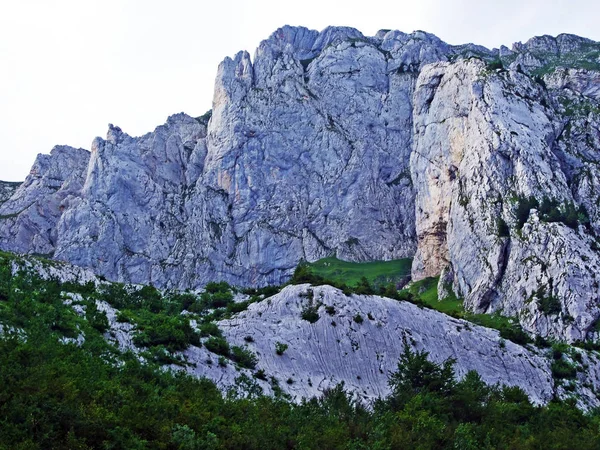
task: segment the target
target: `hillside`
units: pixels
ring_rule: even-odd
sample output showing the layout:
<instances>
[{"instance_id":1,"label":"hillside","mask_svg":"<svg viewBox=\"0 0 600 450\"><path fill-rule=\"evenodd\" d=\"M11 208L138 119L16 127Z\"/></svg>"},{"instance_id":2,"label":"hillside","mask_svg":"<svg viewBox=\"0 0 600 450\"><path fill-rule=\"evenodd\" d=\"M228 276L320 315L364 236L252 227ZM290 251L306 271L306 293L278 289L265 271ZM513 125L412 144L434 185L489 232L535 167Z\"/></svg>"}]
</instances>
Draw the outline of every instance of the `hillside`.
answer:
<instances>
[{"instance_id":1,"label":"hillside","mask_svg":"<svg viewBox=\"0 0 600 450\"><path fill-rule=\"evenodd\" d=\"M0 448L242 448L345 448L349 445L454 448L466 439L479 449L492 439L495 447L544 446L552 439L553 448L594 448L598 441L598 416L578 410L576 404L585 409L600 403L595 393L600 387L600 360L597 353L557 344L547 349L518 345L499 336L498 332L406 302L376 296L346 295L331 286L289 285L277 293L234 295L225 283L212 283L204 293L160 292L149 286L128 286L103 281L84 270L64 264L1 253L0 258L0 380Z\"/></svg>"}]
</instances>

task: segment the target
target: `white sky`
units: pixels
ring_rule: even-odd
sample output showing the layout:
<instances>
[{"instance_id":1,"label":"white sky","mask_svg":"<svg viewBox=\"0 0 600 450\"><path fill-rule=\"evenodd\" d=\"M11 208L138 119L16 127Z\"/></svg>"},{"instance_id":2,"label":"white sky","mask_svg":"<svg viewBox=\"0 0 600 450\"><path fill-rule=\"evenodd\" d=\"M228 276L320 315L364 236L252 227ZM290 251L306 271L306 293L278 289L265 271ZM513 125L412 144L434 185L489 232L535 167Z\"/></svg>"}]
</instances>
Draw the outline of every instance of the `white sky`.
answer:
<instances>
[{"instance_id":1,"label":"white sky","mask_svg":"<svg viewBox=\"0 0 600 450\"><path fill-rule=\"evenodd\" d=\"M409 32L419 29L434 33L450 44L472 42L490 47L526 40L534 35L572 33L600 41L600 0L428 0L356 1L304 0L291 2L271 0L168 0L0 0L0 180L19 181L24 179L38 153L48 153L56 143L88 148L96 135L105 136L108 123L113 123L132 135L141 135L162 124L169 115L183 111L196 117L211 108L212 92L217 66L222 59L244 49L252 54L260 41L284 24L301 25L320 30L329 25L351 25L369 36L387 28Z\"/></svg>"}]
</instances>

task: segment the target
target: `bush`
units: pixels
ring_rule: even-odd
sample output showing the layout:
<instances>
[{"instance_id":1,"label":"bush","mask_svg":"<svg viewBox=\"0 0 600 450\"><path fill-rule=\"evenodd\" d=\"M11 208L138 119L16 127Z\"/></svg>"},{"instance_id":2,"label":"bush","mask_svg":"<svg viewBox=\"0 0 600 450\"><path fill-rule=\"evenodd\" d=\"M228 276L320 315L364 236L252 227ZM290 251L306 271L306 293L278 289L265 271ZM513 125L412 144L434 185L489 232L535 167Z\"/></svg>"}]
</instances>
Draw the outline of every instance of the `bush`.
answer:
<instances>
[{"instance_id":1,"label":"bush","mask_svg":"<svg viewBox=\"0 0 600 450\"><path fill-rule=\"evenodd\" d=\"M510 236L510 232L509 228L507 224L504 220L503 218L499 217L497 220L497 228L498 236L501 237L508 237Z\"/></svg>"},{"instance_id":2,"label":"bush","mask_svg":"<svg viewBox=\"0 0 600 450\"><path fill-rule=\"evenodd\" d=\"M308 322L313 323L317 322L319 319L318 308L315 306L307 306L302 310L301 317L303 320L307 320Z\"/></svg>"},{"instance_id":3,"label":"bush","mask_svg":"<svg viewBox=\"0 0 600 450\"><path fill-rule=\"evenodd\" d=\"M562 358L552 361L551 368L552 374L555 379L574 379L576 376L576 368L571 364Z\"/></svg>"},{"instance_id":4,"label":"bush","mask_svg":"<svg viewBox=\"0 0 600 450\"><path fill-rule=\"evenodd\" d=\"M528 198L520 198L517 204L515 214L517 222L517 229L521 230L528 219L530 214L531 209L540 207L537 201L533 196Z\"/></svg>"},{"instance_id":5,"label":"bush","mask_svg":"<svg viewBox=\"0 0 600 450\"><path fill-rule=\"evenodd\" d=\"M231 289L231 287L227 282L223 281L219 282L209 282L205 287L205 292L212 294L217 293L230 293Z\"/></svg>"},{"instance_id":6,"label":"bush","mask_svg":"<svg viewBox=\"0 0 600 450\"><path fill-rule=\"evenodd\" d=\"M103 333L107 331L110 327L108 319L105 312L99 310L94 300L87 305L86 310L86 318L89 324L94 328L99 331Z\"/></svg>"},{"instance_id":7,"label":"bush","mask_svg":"<svg viewBox=\"0 0 600 450\"><path fill-rule=\"evenodd\" d=\"M225 339L221 337L211 336L204 344L207 350L213 353L227 357L230 353L230 349L229 345Z\"/></svg>"},{"instance_id":8,"label":"bush","mask_svg":"<svg viewBox=\"0 0 600 450\"><path fill-rule=\"evenodd\" d=\"M260 369L256 372L255 372L253 376L258 379L265 381L267 381L267 377L264 369Z\"/></svg>"},{"instance_id":9,"label":"bush","mask_svg":"<svg viewBox=\"0 0 600 450\"><path fill-rule=\"evenodd\" d=\"M397 367L397 371L390 375L389 382L394 400L402 404L415 395L422 393L432 393L448 395L455 386L454 373L453 366L456 360L450 359L440 365L428 360L429 352L421 351L414 352L405 340L403 353L401 354Z\"/></svg>"},{"instance_id":10,"label":"bush","mask_svg":"<svg viewBox=\"0 0 600 450\"><path fill-rule=\"evenodd\" d=\"M250 303L247 301L243 301L245 302L232 302L228 304L227 305L227 311L233 314L241 312L246 310L248 307Z\"/></svg>"},{"instance_id":11,"label":"bush","mask_svg":"<svg viewBox=\"0 0 600 450\"><path fill-rule=\"evenodd\" d=\"M231 349L230 358L241 366L245 368L251 369L255 368L258 361L256 355L252 352L249 349L237 346L233 346Z\"/></svg>"},{"instance_id":12,"label":"bush","mask_svg":"<svg viewBox=\"0 0 600 450\"><path fill-rule=\"evenodd\" d=\"M152 346L163 345L172 351L183 350L191 344L199 345L199 336L191 327L188 319L178 316L173 317L162 314L153 314L148 312L144 312L136 317L137 327L138 329L133 338L133 342L138 346L148 347Z\"/></svg>"},{"instance_id":13,"label":"bush","mask_svg":"<svg viewBox=\"0 0 600 450\"><path fill-rule=\"evenodd\" d=\"M498 69L504 69L502 61L498 59L494 60L493 60L487 63L487 69L491 71L494 71Z\"/></svg>"},{"instance_id":14,"label":"bush","mask_svg":"<svg viewBox=\"0 0 600 450\"><path fill-rule=\"evenodd\" d=\"M233 302L233 294L230 292L218 292L212 293L204 292L201 296L203 303L213 308L221 308L226 307Z\"/></svg>"},{"instance_id":15,"label":"bush","mask_svg":"<svg viewBox=\"0 0 600 450\"><path fill-rule=\"evenodd\" d=\"M200 328L199 332L201 337L210 337L208 336L222 337L222 333L221 331L215 323L211 322L206 322L201 324L199 328Z\"/></svg>"},{"instance_id":16,"label":"bush","mask_svg":"<svg viewBox=\"0 0 600 450\"><path fill-rule=\"evenodd\" d=\"M512 326L500 327L500 336L515 343L519 345L526 345L532 341L529 335L522 329L520 325L514 325Z\"/></svg>"},{"instance_id":17,"label":"bush","mask_svg":"<svg viewBox=\"0 0 600 450\"><path fill-rule=\"evenodd\" d=\"M292 277L289 284L300 284L309 283L315 285L323 284L324 280L321 276L313 274L312 270L308 264L304 263L300 263L296 268Z\"/></svg>"},{"instance_id":18,"label":"bush","mask_svg":"<svg viewBox=\"0 0 600 450\"><path fill-rule=\"evenodd\" d=\"M560 300L556 297L552 295L544 296L538 299L538 307L540 311L546 315L550 315L559 314L562 310L562 306Z\"/></svg>"},{"instance_id":19,"label":"bush","mask_svg":"<svg viewBox=\"0 0 600 450\"><path fill-rule=\"evenodd\" d=\"M353 317L354 322L358 324L362 324L364 320L363 320L362 316L358 313Z\"/></svg>"},{"instance_id":20,"label":"bush","mask_svg":"<svg viewBox=\"0 0 600 450\"><path fill-rule=\"evenodd\" d=\"M363 276L354 290L355 293L361 295L372 295L375 293L372 287L367 278Z\"/></svg>"},{"instance_id":21,"label":"bush","mask_svg":"<svg viewBox=\"0 0 600 450\"><path fill-rule=\"evenodd\" d=\"M280 342L276 342L275 346L276 354L282 356L287 349L288 349L288 345Z\"/></svg>"}]
</instances>

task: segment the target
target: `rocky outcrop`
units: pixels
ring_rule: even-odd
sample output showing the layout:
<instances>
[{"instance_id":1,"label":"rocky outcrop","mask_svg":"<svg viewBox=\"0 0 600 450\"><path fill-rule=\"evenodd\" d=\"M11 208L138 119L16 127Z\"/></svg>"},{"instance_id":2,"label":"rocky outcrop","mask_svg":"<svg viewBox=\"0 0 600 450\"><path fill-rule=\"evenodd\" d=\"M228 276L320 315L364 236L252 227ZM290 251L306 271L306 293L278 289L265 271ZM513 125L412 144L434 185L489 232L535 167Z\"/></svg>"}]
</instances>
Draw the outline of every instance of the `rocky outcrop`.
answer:
<instances>
[{"instance_id":1,"label":"rocky outcrop","mask_svg":"<svg viewBox=\"0 0 600 450\"><path fill-rule=\"evenodd\" d=\"M256 367L250 369L209 351L206 345L190 345L187 349L170 354L182 363L168 366L174 370L183 370L194 376L210 378L224 391L261 388L265 394L284 393L295 401L317 396L340 383L358 399L367 404L375 399L389 395L388 377L397 369L399 358L406 345L417 351L426 351L433 362L441 363L452 358L456 377L461 378L469 371L476 371L486 383L520 387L535 404L545 404L555 398L565 399L574 396L580 409L591 409L600 406L600 359L596 352L565 346L561 350L563 362L574 371L568 380L557 377L553 368L557 356L553 349L518 345L501 337L498 331L484 327L406 302L375 296L347 295L332 286L289 285L275 295L248 305L248 309L216 323L229 345L242 347L256 356ZM25 270L47 280L57 280L64 283L61 298L78 314L86 318L86 301L89 295L70 292L72 284L94 284L99 291L111 284L86 269L64 263L24 256L11 258L13 274ZM135 343L136 323L119 319L120 311L105 301L96 300L97 308L106 314L109 326L103 337L122 351L133 352L142 360L148 357L145 347L137 347ZM80 344L88 338L83 332L76 338L60 338L63 343ZM193 328L199 327L197 314L183 311ZM18 331L9 321L0 325L0 333L6 328ZM247 301L247 296L236 294L235 301ZM129 292L137 291L141 286L126 285ZM306 320L305 311L312 310L311 321Z\"/></svg>"},{"instance_id":2,"label":"rocky outcrop","mask_svg":"<svg viewBox=\"0 0 600 450\"><path fill-rule=\"evenodd\" d=\"M330 388L341 382L361 399L370 400L389 394L388 375L395 370L405 342L414 349L428 351L432 360L440 363L449 358L456 359L456 375L461 378L470 370L476 370L485 382L519 386L538 404L545 403L553 397L554 384L547 359L540 354L500 338L497 331L479 327L428 309L422 309L412 304L374 296L345 296L340 290L327 286L314 287L300 285L286 287L282 292L262 302L250 305L249 309L233 319L218 323L227 339L235 345L244 345L257 354L259 361L257 368L276 378L282 388L296 399L321 395L325 389ZM302 312L311 303L318 307L319 318L314 324L302 319ZM276 354L275 347L277 341L288 346L282 355ZM248 343L246 337L251 335L252 341ZM363 322L355 320L359 315Z\"/></svg>"},{"instance_id":3,"label":"rocky outcrop","mask_svg":"<svg viewBox=\"0 0 600 450\"><path fill-rule=\"evenodd\" d=\"M546 35L534 37L524 43L515 43L511 51L501 52L501 59L505 66L515 70L520 70L533 75L541 75L553 72L558 67L568 68L600 70L600 59L598 53L600 49L600 43L571 34L561 34L556 37Z\"/></svg>"},{"instance_id":4,"label":"rocky outcrop","mask_svg":"<svg viewBox=\"0 0 600 450\"><path fill-rule=\"evenodd\" d=\"M9 199L13 196L15 192L21 184L20 182L6 182L0 181L0 205Z\"/></svg>"},{"instance_id":5,"label":"rocky outcrop","mask_svg":"<svg viewBox=\"0 0 600 450\"><path fill-rule=\"evenodd\" d=\"M258 365L252 370L240 367L211 353L205 346L192 346L178 354L188 363L182 367L172 366L174 370L184 370L193 376L210 378L224 391L243 389L242 377L261 388L266 395L278 390L296 401L322 395L324 391L342 382L346 389L365 404L390 393L388 382L389 374L397 370L398 360L406 344L414 350L428 352L431 360L441 363L450 358L455 360L455 376L460 379L469 371L476 371L486 383L521 387L535 404L545 404L554 398L567 398L575 395L579 408L590 409L600 405L597 393L600 388L600 361L595 353L571 348L569 359L578 372L575 379L566 383L552 378L552 351L538 349L532 346L523 347L501 338L496 330L489 329L408 303L375 296L346 296L340 290L327 286L298 285L287 287L274 296L249 306L248 310L218 324L229 344L242 347L256 355ZM132 339L135 328L132 324L119 322L117 318L119 311L104 302L98 302L98 308L106 312L111 330L104 335L123 350L139 352ZM319 317L313 324L302 318L302 313L310 304L315 308ZM284 350L277 353L277 346ZM362 322L354 318L361 316Z\"/></svg>"},{"instance_id":6,"label":"rocky outcrop","mask_svg":"<svg viewBox=\"0 0 600 450\"><path fill-rule=\"evenodd\" d=\"M285 281L299 261L331 256L357 261L400 258L414 255L413 278L444 275L439 291L448 296L450 286L471 311L516 315L528 331L571 341L597 337L595 324L600 316L597 239L600 228L598 153L600 146L600 109L598 105L598 43L572 35L544 36L497 50L471 44L452 46L425 32L381 31L371 38L352 28L330 27L320 32L298 27L283 27L260 44L253 59L245 51L223 61L216 76L212 114L195 119L183 114L174 115L152 133L136 138L111 125L106 139L95 139L90 153L61 146L37 160L31 175L11 198L0 205L0 247L14 251L45 254L89 268L111 279L179 288L198 287L210 280L223 279L238 285L263 285Z\"/></svg>"},{"instance_id":7,"label":"rocky outcrop","mask_svg":"<svg viewBox=\"0 0 600 450\"><path fill-rule=\"evenodd\" d=\"M552 105L558 94L545 89L527 76L514 71L489 71L481 61L473 60L453 64L441 63L428 66L420 73L415 94L415 142L411 160L411 170L416 191L416 203L418 247L413 266L413 279L436 275L449 265L453 271L455 292L464 297L468 308L480 312L501 311L505 314L518 316L527 330L544 335L559 336L570 341L584 339L590 333L600 312L598 302L600 291L595 279L600 263L595 242L595 212L588 225L576 193L580 186L589 189L589 179L576 178L571 172L581 157L569 146L561 143L565 124ZM538 214L534 208L543 209L545 197L555 210ZM587 165L592 180L597 172L596 165ZM574 222L566 217L569 209L577 212ZM587 151L596 152L589 144L583 144Z\"/></svg>"},{"instance_id":8,"label":"rocky outcrop","mask_svg":"<svg viewBox=\"0 0 600 450\"><path fill-rule=\"evenodd\" d=\"M39 154L27 178L9 199L0 204L0 247L6 250L25 253L35 253L50 256L54 254L58 237L56 226L65 209L63 201L73 195L79 195L85 178L85 173L89 159L89 151L65 146L55 146L49 155Z\"/></svg>"},{"instance_id":9,"label":"rocky outcrop","mask_svg":"<svg viewBox=\"0 0 600 450\"><path fill-rule=\"evenodd\" d=\"M415 250L413 198L408 162L412 144L412 93L419 68L443 57L451 48L434 36L424 33L382 32L372 39L351 28L329 28L319 33L302 28L283 27L260 45L253 62L245 51L221 63L216 80L213 110L208 126L182 114L170 117L165 125L140 138L132 138L111 125L107 138L94 141L83 188L63 201L64 213L46 228L57 236L40 251L26 238L4 245L11 250L44 253L90 268L110 278L134 282L150 282L160 286L195 287L211 279L225 279L238 285L279 283L286 279L301 259L313 260L332 254L351 260L389 259L410 256ZM37 188L23 188L38 197ZM16 236L14 228L5 232Z\"/></svg>"}]
</instances>

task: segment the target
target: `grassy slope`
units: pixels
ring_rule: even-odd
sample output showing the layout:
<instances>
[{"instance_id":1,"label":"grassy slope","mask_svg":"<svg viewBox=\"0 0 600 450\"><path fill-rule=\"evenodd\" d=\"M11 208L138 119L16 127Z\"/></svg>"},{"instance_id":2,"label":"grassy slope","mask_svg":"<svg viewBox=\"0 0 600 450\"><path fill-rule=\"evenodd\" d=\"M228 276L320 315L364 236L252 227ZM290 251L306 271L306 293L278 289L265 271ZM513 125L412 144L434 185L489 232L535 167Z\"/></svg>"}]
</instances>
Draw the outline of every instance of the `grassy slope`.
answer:
<instances>
[{"instance_id":1,"label":"grassy slope","mask_svg":"<svg viewBox=\"0 0 600 450\"><path fill-rule=\"evenodd\" d=\"M361 263L342 261L334 257L328 257L309 264L314 274L321 276L326 279L345 283L349 286L356 286L362 277L365 276L372 285L383 285L401 280L409 275L412 262L412 259L408 258L398 260L386 261L363 262Z\"/></svg>"},{"instance_id":2,"label":"grassy slope","mask_svg":"<svg viewBox=\"0 0 600 450\"><path fill-rule=\"evenodd\" d=\"M479 325L499 330L507 328L513 328L516 324L516 320L508 317L497 314L474 314L464 310L462 299L458 298L451 292L450 296L440 302L438 299L438 291L437 286L439 278L427 278L411 284L405 291L409 292L416 298L431 308L443 313L456 317L465 319Z\"/></svg>"}]
</instances>

